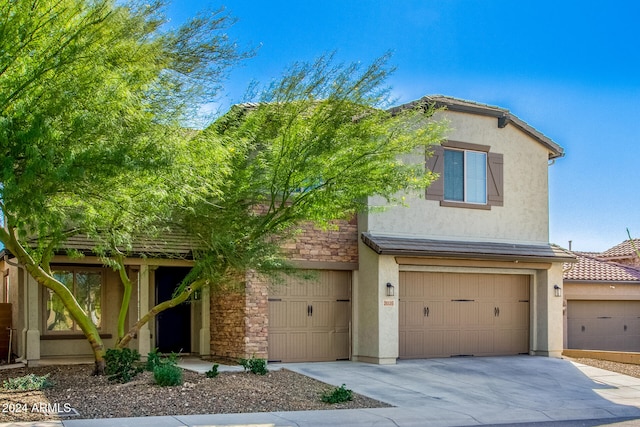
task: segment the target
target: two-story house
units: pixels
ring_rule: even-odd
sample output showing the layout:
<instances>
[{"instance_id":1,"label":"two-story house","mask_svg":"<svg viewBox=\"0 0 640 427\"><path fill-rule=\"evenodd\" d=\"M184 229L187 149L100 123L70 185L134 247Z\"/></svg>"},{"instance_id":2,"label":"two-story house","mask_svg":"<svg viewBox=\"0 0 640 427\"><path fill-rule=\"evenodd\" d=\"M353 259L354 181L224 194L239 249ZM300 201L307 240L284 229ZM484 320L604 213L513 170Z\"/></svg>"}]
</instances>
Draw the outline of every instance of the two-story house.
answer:
<instances>
[{"instance_id":1,"label":"two-story house","mask_svg":"<svg viewBox=\"0 0 640 427\"><path fill-rule=\"evenodd\" d=\"M406 108L425 101L446 108L436 116L450 121L449 138L429 156L417 155L412 159L440 175L424 193L407 195L407 207L392 207L382 212L363 213L327 232L310 226L283 248L296 267L310 271L312 279L292 278L285 285L272 285L248 271L243 292L211 295L206 291L192 304L169 310L142 330L131 344L144 355L152 348L231 358L254 356L276 361L312 361L348 359L384 364L395 363L397 359L473 355L531 354L560 357L563 343L562 286L562 262L574 262L574 256L548 243L548 166L564 154L562 148L505 109L436 95L396 108ZM4 298L14 303L15 354L33 363L44 357L92 354L73 322L57 316L51 295L42 289L6 255L1 267L5 274ZM93 285L88 309L94 310L107 346L111 343L121 292L118 276L89 254L80 261L60 256L52 261L72 286L90 281ZM131 323L172 291L187 270L189 261L131 257L128 272L136 287L128 317ZM188 256L188 245L171 235L161 249ZM70 242L76 250L87 251L91 244L80 239ZM384 201L372 196L370 205L381 205Z\"/></svg>"}]
</instances>

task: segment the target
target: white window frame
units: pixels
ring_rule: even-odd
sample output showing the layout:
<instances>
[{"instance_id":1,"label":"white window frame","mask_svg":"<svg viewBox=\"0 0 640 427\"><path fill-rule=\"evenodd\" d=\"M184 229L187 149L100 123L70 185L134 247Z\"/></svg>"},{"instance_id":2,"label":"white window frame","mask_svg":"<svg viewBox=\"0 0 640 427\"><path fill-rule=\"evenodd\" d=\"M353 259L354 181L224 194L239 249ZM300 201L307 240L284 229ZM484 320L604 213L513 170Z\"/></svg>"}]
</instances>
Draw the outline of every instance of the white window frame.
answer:
<instances>
[{"instance_id":1,"label":"white window frame","mask_svg":"<svg viewBox=\"0 0 640 427\"><path fill-rule=\"evenodd\" d=\"M488 189L487 187L488 175L487 153L483 151L461 149L445 147L444 152L445 159L447 151L455 151L463 153L463 178L462 182L463 188L463 200L454 200L446 198L446 180L444 184L445 186L443 200L448 202L461 203L480 205L488 205ZM469 199L467 191L469 187L468 182L468 153L481 154L484 158L485 162L484 173L484 201L480 202L474 201L469 201ZM444 166L446 174L446 160Z\"/></svg>"}]
</instances>

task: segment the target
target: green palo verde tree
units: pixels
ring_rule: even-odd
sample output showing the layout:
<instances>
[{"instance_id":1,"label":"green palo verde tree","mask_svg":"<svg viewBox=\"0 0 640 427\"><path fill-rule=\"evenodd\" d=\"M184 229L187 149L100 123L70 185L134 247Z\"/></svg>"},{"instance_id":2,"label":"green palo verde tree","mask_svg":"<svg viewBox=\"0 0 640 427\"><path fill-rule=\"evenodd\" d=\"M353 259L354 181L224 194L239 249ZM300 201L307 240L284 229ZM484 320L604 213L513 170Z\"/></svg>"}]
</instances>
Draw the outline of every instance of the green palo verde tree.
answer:
<instances>
[{"instance_id":1,"label":"green palo verde tree","mask_svg":"<svg viewBox=\"0 0 640 427\"><path fill-rule=\"evenodd\" d=\"M194 117L194 109L214 96L227 68L246 56L223 33L232 20L221 12L198 16L177 29L163 29L162 3L106 0L0 1L0 208L3 219L0 241L39 284L54 292L91 344L96 362L96 373L103 373L105 349L96 327L70 290L56 278L51 269L52 257L68 238L78 234L103 236L97 248L117 262L137 229L166 216L164 206L171 201L167 193L166 176L172 176L185 133L179 126L181 120Z\"/></svg>"},{"instance_id":2,"label":"green palo verde tree","mask_svg":"<svg viewBox=\"0 0 640 427\"><path fill-rule=\"evenodd\" d=\"M221 288L243 281L248 270L273 277L291 270L281 252L281 243L293 237L302 226L310 222L329 228L334 220L351 218L357 213L371 208L371 196L381 196L386 202L402 204L406 192L418 191L422 193L434 177L424 166L424 157L429 154L429 146L442 140L447 127L445 123L432 120L433 109L428 104L413 110L398 111L393 114L377 107L385 105L388 93L384 85L389 72L385 55L368 66L336 64L332 55L324 55L314 62L296 64L249 102L235 106L226 114L191 140L188 151L194 154L191 164L201 185L199 194L172 212L172 221L197 241L192 271L166 304L172 306L187 299L195 290L205 286ZM144 323L158 312L155 307L126 333L119 344L126 345ZM206 162L210 149L218 161ZM214 181L217 186L203 185Z\"/></svg>"}]
</instances>

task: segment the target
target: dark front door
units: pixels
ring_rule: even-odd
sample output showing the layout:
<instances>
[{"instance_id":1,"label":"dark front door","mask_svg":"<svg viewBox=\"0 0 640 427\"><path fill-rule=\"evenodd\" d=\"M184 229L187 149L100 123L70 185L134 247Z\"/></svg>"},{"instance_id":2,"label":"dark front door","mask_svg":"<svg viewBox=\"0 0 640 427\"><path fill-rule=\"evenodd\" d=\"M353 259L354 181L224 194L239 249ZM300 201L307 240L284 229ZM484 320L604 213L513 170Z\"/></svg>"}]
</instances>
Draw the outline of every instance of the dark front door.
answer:
<instances>
[{"instance_id":1,"label":"dark front door","mask_svg":"<svg viewBox=\"0 0 640 427\"><path fill-rule=\"evenodd\" d=\"M175 307L167 309L156 316L156 346L160 352L165 353L176 352L189 353L191 348L191 308L187 301ZM178 267L159 267L155 272L155 294L156 304L169 300L172 296L174 291L188 273L190 268Z\"/></svg>"}]
</instances>

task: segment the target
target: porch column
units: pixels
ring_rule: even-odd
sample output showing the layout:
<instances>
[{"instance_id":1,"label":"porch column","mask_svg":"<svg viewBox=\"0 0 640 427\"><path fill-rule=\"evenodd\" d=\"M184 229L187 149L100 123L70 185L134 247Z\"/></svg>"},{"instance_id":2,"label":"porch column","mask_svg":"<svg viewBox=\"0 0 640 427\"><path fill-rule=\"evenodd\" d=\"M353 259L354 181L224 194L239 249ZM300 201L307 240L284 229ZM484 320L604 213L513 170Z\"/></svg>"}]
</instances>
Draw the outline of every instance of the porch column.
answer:
<instances>
[{"instance_id":1,"label":"porch column","mask_svg":"<svg viewBox=\"0 0 640 427\"><path fill-rule=\"evenodd\" d=\"M534 321L532 349L532 353L536 355L552 357L561 357L563 349L563 299L562 294L564 289L561 289L557 297L554 287L557 286L563 288L562 263L553 263L549 270L539 270L535 276L536 281L533 300L534 304Z\"/></svg>"},{"instance_id":2,"label":"porch column","mask_svg":"<svg viewBox=\"0 0 640 427\"><path fill-rule=\"evenodd\" d=\"M28 366L37 366L41 357L40 348L40 335L39 312L41 305L39 299L39 285L31 275L24 271L25 276L25 296L24 300L25 304L26 321L25 346L25 357Z\"/></svg>"},{"instance_id":3,"label":"porch column","mask_svg":"<svg viewBox=\"0 0 640 427\"><path fill-rule=\"evenodd\" d=\"M199 331L199 352L200 356L211 355L211 341L210 318L210 290L208 286L202 289L200 301L201 315L201 323Z\"/></svg>"},{"instance_id":4,"label":"porch column","mask_svg":"<svg viewBox=\"0 0 640 427\"><path fill-rule=\"evenodd\" d=\"M139 309L138 312L138 320L149 311L149 287L150 289L149 265L143 264L140 268L140 279L138 285L138 291L139 295L138 304ZM151 336L148 323L141 327L138 333L138 347L137 349L141 356L146 359L147 355L151 350Z\"/></svg>"}]
</instances>

